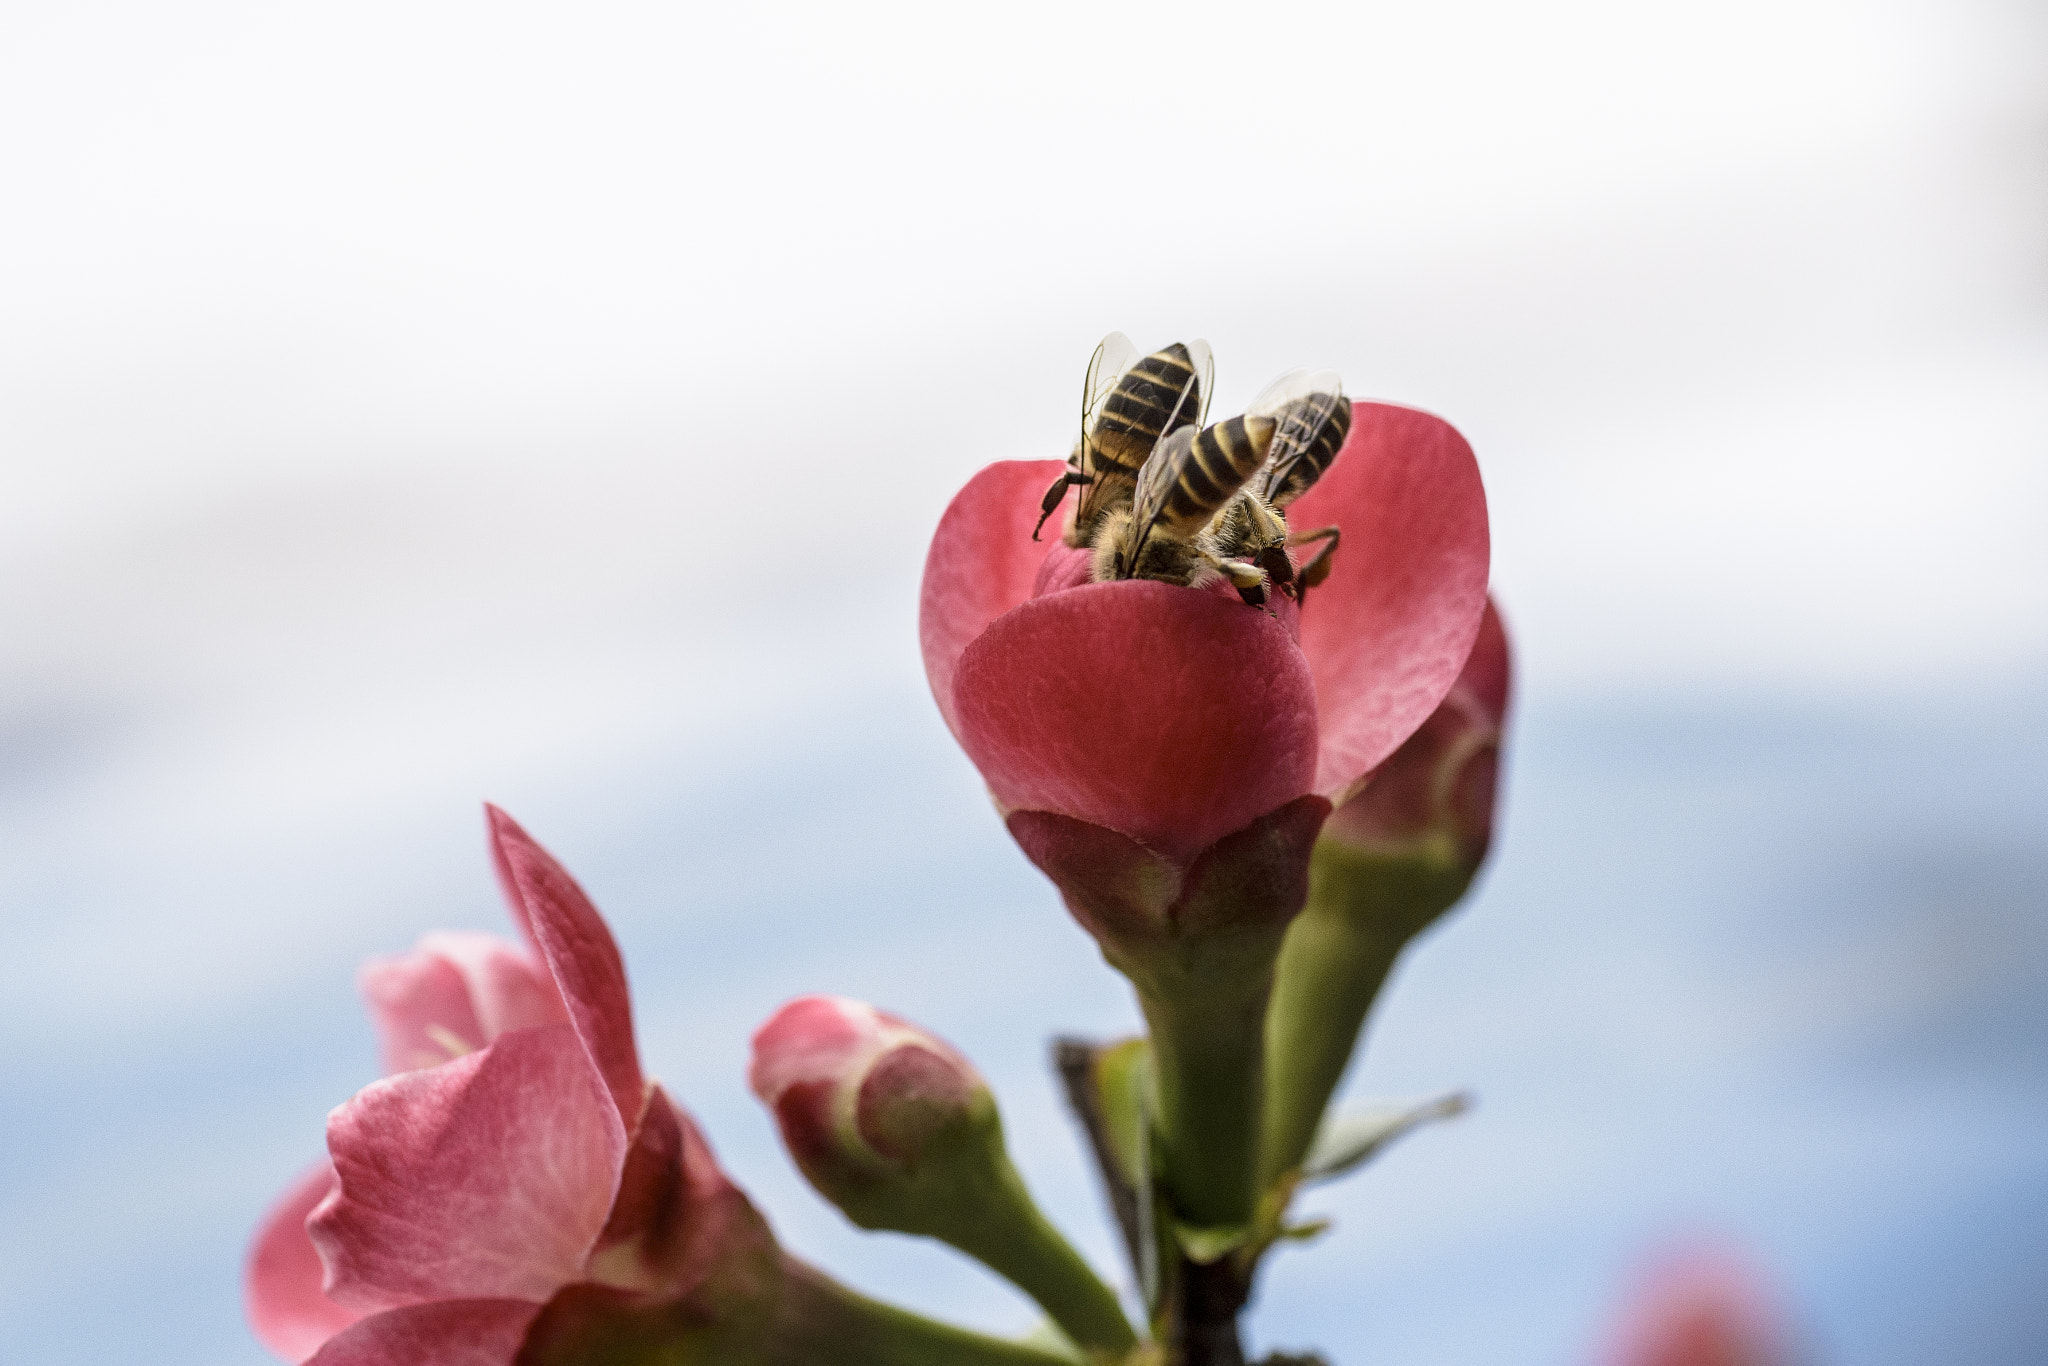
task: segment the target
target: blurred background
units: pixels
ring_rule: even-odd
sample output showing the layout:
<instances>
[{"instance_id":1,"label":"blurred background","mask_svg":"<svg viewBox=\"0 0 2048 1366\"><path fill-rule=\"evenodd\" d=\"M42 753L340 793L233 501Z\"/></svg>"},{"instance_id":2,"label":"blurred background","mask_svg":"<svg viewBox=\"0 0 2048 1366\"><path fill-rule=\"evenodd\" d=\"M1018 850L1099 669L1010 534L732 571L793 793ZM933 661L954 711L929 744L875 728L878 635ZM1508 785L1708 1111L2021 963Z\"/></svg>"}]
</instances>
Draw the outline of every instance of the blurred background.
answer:
<instances>
[{"instance_id":1,"label":"blurred background","mask_svg":"<svg viewBox=\"0 0 2048 1366\"><path fill-rule=\"evenodd\" d=\"M1224 412L1289 365L1337 366L1355 394L1424 406L1458 423L1480 454L1519 677L1499 842L1478 895L1413 955L1382 1004L1354 1097L1473 1087L1480 1106L1313 1199L1336 1231L1272 1264L1250 1336L1356 1363L1588 1363L1635 1268L1665 1239L1708 1236L1747 1250L1815 1363L2048 1361L2048 12L2020 0L1008 8L77 3L0 10L0 1327L10 1360L259 1363L238 1303L245 1237L272 1195L320 1149L324 1113L375 1073L353 969L441 925L504 928L481 841L480 799L506 804L584 878L627 949L648 1065L683 1096L789 1244L860 1286L1001 1331L1033 1317L1001 1284L929 1244L857 1234L794 1178L741 1077L749 1031L794 993L863 995L951 1036L991 1074L1034 1187L1104 1268L1113 1243L1044 1062L1049 1034L1129 1029L1130 997L1006 837L928 698L914 637L923 544L953 490L988 460L1065 454L1087 355L1101 333L1212 340Z\"/></svg>"}]
</instances>

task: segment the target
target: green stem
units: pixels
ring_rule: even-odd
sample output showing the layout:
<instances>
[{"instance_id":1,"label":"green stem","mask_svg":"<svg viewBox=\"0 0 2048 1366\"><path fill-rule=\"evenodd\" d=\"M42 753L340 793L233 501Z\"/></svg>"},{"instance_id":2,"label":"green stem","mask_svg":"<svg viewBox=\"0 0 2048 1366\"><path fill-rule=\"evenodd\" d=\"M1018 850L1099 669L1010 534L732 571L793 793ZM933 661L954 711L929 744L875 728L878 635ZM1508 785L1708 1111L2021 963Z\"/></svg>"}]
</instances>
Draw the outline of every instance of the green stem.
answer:
<instances>
[{"instance_id":1,"label":"green stem","mask_svg":"<svg viewBox=\"0 0 2048 1366\"><path fill-rule=\"evenodd\" d=\"M992 1337L933 1321L862 1296L802 1263L785 1258L775 1313L759 1358L765 1366L987 1366L1075 1366L1071 1358L1042 1348Z\"/></svg>"},{"instance_id":2,"label":"green stem","mask_svg":"<svg viewBox=\"0 0 2048 1366\"><path fill-rule=\"evenodd\" d=\"M1042 1216L1006 1155L1002 1155L981 1203L965 1207L973 1216L948 1229L948 1242L996 1271L1031 1296L1076 1344L1123 1355L1138 1341L1114 1293L1054 1226Z\"/></svg>"},{"instance_id":3,"label":"green stem","mask_svg":"<svg viewBox=\"0 0 2048 1366\"><path fill-rule=\"evenodd\" d=\"M1271 984L1270 970L1248 980L1238 973L1205 983L1200 979L1176 983L1174 991L1140 988L1140 1002L1150 1030L1156 1079L1162 1174L1176 1214L1186 1223L1216 1228L1250 1223L1257 1204L1259 1113L1263 1096L1264 1020Z\"/></svg>"},{"instance_id":4,"label":"green stem","mask_svg":"<svg viewBox=\"0 0 2048 1366\"><path fill-rule=\"evenodd\" d=\"M1265 1025L1268 1066L1261 1147L1261 1185L1267 1185L1299 1167L1311 1147L1327 1107L1355 1051L1367 1017L1398 956L1410 940L1461 896L1472 875L1450 852L1431 846L1404 853L1370 853L1324 838L1314 849L1308 903L1289 927L1278 959L1272 1003Z\"/></svg>"},{"instance_id":5,"label":"green stem","mask_svg":"<svg viewBox=\"0 0 2048 1366\"><path fill-rule=\"evenodd\" d=\"M1262 1175L1267 1183L1300 1165L1312 1144L1329 1100L1348 1066L1370 1008L1401 949L1403 942L1356 930L1338 913L1312 907L1299 916L1283 950L1273 1009L1268 1021L1271 1068L1262 1152Z\"/></svg>"}]
</instances>

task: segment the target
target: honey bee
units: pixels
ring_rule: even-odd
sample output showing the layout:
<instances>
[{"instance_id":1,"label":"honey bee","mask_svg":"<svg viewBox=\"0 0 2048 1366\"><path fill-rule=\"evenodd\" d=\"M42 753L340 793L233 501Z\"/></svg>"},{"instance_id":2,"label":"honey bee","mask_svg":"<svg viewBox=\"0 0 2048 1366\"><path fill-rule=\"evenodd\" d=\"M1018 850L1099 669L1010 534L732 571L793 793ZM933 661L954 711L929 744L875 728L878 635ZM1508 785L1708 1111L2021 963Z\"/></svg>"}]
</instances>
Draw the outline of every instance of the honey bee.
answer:
<instances>
[{"instance_id":1,"label":"honey bee","mask_svg":"<svg viewBox=\"0 0 2048 1366\"><path fill-rule=\"evenodd\" d=\"M1213 382L1213 358L1206 342L1175 343L1140 359L1125 335L1113 331L1097 347L1084 378L1081 433L1066 469L1051 485L1041 502L1041 517L1032 537L1035 541L1071 485L1081 490L1064 542L1076 548L1091 545L1104 516L1130 501L1140 467L1163 436L1183 427L1201 427Z\"/></svg>"},{"instance_id":2,"label":"honey bee","mask_svg":"<svg viewBox=\"0 0 2048 1366\"><path fill-rule=\"evenodd\" d=\"M1278 423L1268 415L1244 415L1201 429L1179 427L1163 435L1137 472L1131 502L1108 513L1099 523L1093 542L1092 581L1100 582L1138 577L1199 588L1224 576L1243 596L1258 591L1262 602L1265 571L1253 563L1220 553L1207 529L1217 514L1265 464Z\"/></svg>"},{"instance_id":3,"label":"honey bee","mask_svg":"<svg viewBox=\"0 0 2048 1366\"><path fill-rule=\"evenodd\" d=\"M1336 373L1301 371L1284 374L1259 395L1247 413L1273 420L1275 430L1264 465L1216 514L1206 531L1213 550L1222 558L1253 563L1262 569L1265 581L1255 588L1238 590L1248 603L1263 604L1266 582L1300 597L1328 577L1340 536L1335 526L1302 533L1290 532L1283 510L1315 483L1334 458L1348 433L1352 412ZM1297 571L1286 546L1324 542L1314 556Z\"/></svg>"}]
</instances>

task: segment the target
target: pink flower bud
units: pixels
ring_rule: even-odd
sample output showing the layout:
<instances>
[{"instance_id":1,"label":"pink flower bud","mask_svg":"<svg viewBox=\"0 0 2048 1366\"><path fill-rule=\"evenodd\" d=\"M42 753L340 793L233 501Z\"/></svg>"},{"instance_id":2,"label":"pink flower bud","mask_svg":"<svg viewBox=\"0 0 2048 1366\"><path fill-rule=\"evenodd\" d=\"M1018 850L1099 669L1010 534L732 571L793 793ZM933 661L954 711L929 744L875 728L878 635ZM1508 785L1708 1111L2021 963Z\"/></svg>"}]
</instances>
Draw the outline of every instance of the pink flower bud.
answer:
<instances>
[{"instance_id":1,"label":"pink flower bud","mask_svg":"<svg viewBox=\"0 0 2048 1366\"><path fill-rule=\"evenodd\" d=\"M1372 855L1439 853L1469 874L1483 861L1491 839L1502 730L1509 693L1509 646L1497 609L1489 599L1472 651L1451 690L1418 730L1375 772L1361 792L1331 815L1322 836Z\"/></svg>"},{"instance_id":2,"label":"pink flower bud","mask_svg":"<svg viewBox=\"0 0 2048 1366\"><path fill-rule=\"evenodd\" d=\"M900 1018L847 998L809 995L786 1004L755 1034L748 1082L775 1115L787 1149L815 1188L860 1227L935 1237L985 1264L1033 1297L1074 1342L1121 1361L1136 1342L1115 1296L1037 1210L1004 1149L1000 1119L991 1091L970 1063L944 1041Z\"/></svg>"},{"instance_id":3,"label":"pink flower bud","mask_svg":"<svg viewBox=\"0 0 2048 1366\"><path fill-rule=\"evenodd\" d=\"M787 1147L810 1179L834 1201L898 1174L911 1174L944 1149L969 1139L994 1118L994 1103L982 1079L968 1061L943 1041L897 1017L860 1002L840 997L808 996L789 1002L755 1034L749 1078L752 1089L775 1114Z\"/></svg>"}]
</instances>

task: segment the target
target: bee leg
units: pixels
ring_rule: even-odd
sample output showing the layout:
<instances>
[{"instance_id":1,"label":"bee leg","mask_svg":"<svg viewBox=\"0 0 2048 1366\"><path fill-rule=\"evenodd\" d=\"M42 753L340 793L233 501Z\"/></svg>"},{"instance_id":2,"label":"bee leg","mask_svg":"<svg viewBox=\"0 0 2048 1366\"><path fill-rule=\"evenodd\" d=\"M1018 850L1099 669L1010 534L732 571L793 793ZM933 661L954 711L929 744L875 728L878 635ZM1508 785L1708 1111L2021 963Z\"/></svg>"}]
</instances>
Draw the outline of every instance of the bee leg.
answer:
<instances>
[{"instance_id":1,"label":"bee leg","mask_svg":"<svg viewBox=\"0 0 2048 1366\"><path fill-rule=\"evenodd\" d=\"M1263 607L1267 597L1267 576L1265 571L1247 561L1220 559L1216 565L1228 579L1246 605L1256 607Z\"/></svg>"},{"instance_id":2,"label":"bee leg","mask_svg":"<svg viewBox=\"0 0 2048 1366\"><path fill-rule=\"evenodd\" d=\"M1340 528L1334 525L1295 534L1289 537L1290 544L1308 544L1321 541L1323 545L1298 569L1297 600L1304 600L1307 590L1324 582L1334 568L1334 557L1341 538Z\"/></svg>"},{"instance_id":3,"label":"bee leg","mask_svg":"<svg viewBox=\"0 0 2048 1366\"><path fill-rule=\"evenodd\" d=\"M1041 516L1032 533L1032 540L1037 541L1044 525L1063 500L1068 487L1084 485L1093 481L1091 476L1069 469L1057 477L1041 500Z\"/></svg>"},{"instance_id":4,"label":"bee leg","mask_svg":"<svg viewBox=\"0 0 2048 1366\"><path fill-rule=\"evenodd\" d=\"M1279 586L1282 591L1291 594L1295 591L1295 569L1283 543L1266 546L1259 554L1257 562L1265 572L1268 581Z\"/></svg>"}]
</instances>

